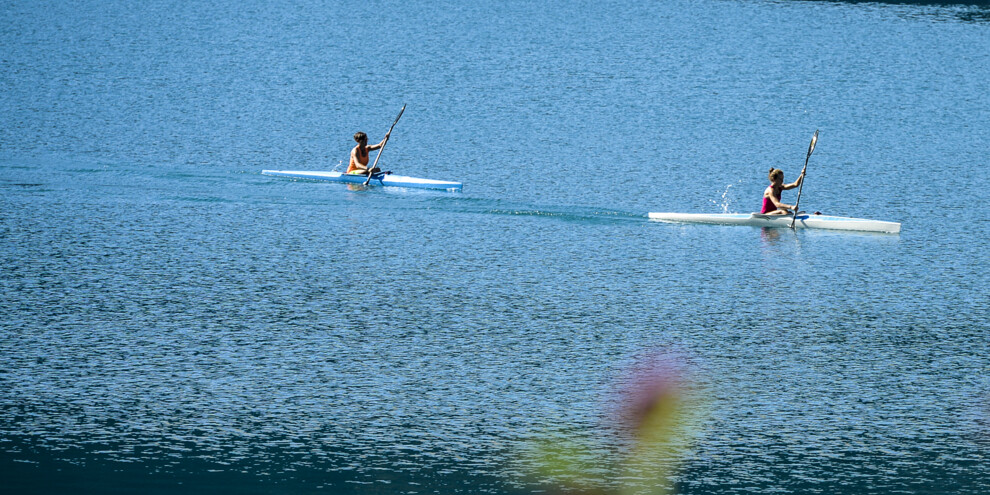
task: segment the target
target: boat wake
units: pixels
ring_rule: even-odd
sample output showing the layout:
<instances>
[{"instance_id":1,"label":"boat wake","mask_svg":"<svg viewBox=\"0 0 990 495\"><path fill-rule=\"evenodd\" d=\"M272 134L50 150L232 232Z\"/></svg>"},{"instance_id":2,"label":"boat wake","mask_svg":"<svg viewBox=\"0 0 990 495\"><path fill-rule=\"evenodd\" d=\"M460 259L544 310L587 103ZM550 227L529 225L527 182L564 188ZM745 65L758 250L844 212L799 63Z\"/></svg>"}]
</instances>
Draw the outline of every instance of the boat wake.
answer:
<instances>
[{"instance_id":1,"label":"boat wake","mask_svg":"<svg viewBox=\"0 0 990 495\"><path fill-rule=\"evenodd\" d=\"M647 220L645 215L597 207L583 206L565 206L561 207L542 205L511 203L499 200L457 197L437 198L440 202L447 203L446 208L456 212L486 215L526 217L535 217L572 222L610 223L624 221L642 221Z\"/></svg>"},{"instance_id":2,"label":"boat wake","mask_svg":"<svg viewBox=\"0 0 990 495\"><path fill-rule=\"evenodd\" d=\"M572 208L564 210L534 209L523 208L519 209L513 209L493 208L483 212L487 214L498 215L544 217L567 221L586 222L642 221L645 217L641 214L633 214L626 212L581 207L583 208Z\"/></svg>"}]
</instances>

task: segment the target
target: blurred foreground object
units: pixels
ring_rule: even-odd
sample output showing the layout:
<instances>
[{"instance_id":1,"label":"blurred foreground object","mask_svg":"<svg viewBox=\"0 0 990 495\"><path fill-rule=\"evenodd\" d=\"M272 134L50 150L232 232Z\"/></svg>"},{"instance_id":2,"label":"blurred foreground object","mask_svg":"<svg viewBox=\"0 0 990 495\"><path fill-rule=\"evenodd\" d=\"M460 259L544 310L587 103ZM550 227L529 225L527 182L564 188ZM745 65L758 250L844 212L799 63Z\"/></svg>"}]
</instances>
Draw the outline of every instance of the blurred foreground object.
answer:
<instances>
[{"instance_id":1,"label":"blurred foreground object","mask_svg":"<svg viewBox=\"0 0 990 495\"><path fill-rule=\"evenodd\" d=\"M639 356L621 373L609 399L610 406L603 432L575 431L549 436L540 440L535 449L536 455L531 461L541 482L571 493L668 494L674 491L672 476L695 435L691 428L700 415L702 402L684 354L668 350L657 350Z\"/></svg>"}]
</instances>

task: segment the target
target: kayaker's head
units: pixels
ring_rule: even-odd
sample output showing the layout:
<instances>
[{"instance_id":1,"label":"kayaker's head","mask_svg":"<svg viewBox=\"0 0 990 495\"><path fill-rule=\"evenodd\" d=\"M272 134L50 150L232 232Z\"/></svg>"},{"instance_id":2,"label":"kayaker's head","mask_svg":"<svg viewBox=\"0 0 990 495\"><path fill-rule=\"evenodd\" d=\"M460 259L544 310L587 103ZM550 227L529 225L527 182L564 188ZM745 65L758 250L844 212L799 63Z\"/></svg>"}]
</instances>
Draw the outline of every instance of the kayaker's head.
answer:
<instances>
[{"instance_id":1,"label":"kayaker's head","mask_svg":"<svg viewBox=\"0 0 990 495\"><path fill-rule=\"evenodd\" d=\"M783 171L780 169L771 168L768 175L770 181L776 184L779 184L783 182Z\"/></svg>"},{"instance_id":2,"label":"kayaker's head","mask_svg":"<svg viewBox=\"0 0 990 495\"><path fill-rule=\"evenodd\" d=\"M359 143L362 144L366 144L367 142L367 135L363 132L358 131L360 132L355 133L354 136L354 140Z\"/></svg>"}]
</instances>

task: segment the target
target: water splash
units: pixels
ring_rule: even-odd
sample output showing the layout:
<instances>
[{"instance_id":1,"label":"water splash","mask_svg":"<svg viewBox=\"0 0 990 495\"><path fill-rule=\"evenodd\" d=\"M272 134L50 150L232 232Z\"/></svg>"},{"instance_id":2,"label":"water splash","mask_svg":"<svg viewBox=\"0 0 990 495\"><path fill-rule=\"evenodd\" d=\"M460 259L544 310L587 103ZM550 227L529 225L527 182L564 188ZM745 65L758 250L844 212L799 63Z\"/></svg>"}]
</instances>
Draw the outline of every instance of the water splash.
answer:
<instances>
[{"instance_id":1,"label":"water splash","mask_svg":"<svg viewBox=\"0 0 990 495\"><path fill-rule=\"evenodd\" d=\"M735 185L741 184L743 182L741 180L735 184L728 184L722 192L720 196L720 201L712 199L710 200L715 206L720 208L722 213L730 213L732 212L730 208L731 202L731 195L730 197L731 188Z\"/></svg>"}]
</instances>

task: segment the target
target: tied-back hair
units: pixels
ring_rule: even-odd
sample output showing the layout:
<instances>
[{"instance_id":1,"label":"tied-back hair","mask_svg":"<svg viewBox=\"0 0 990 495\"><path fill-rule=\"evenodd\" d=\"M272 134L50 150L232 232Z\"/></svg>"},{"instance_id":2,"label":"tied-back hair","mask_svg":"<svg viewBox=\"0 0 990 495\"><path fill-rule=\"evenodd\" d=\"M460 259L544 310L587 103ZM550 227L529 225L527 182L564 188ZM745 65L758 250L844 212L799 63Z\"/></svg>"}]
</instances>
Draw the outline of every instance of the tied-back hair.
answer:
<instances>
[{"instance_id":1,"label":"tied-back hair","mask_svg":"<svg viewBox=\"0 0 990 495\"><path fill-rule=\"evenodd\" d=\"M771 168L769 171L768 178L769 176L770 181L774 181L775 177L780 176L782 179L783 175L783 171L781 169Z\"/></svg>"}]
</instances>

